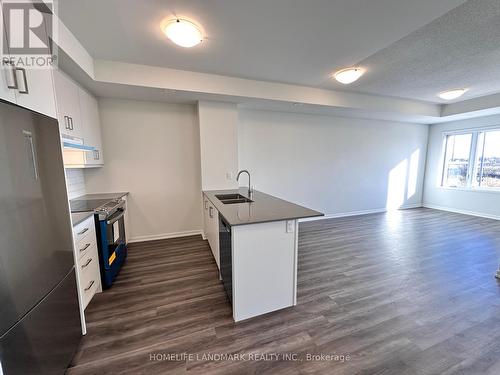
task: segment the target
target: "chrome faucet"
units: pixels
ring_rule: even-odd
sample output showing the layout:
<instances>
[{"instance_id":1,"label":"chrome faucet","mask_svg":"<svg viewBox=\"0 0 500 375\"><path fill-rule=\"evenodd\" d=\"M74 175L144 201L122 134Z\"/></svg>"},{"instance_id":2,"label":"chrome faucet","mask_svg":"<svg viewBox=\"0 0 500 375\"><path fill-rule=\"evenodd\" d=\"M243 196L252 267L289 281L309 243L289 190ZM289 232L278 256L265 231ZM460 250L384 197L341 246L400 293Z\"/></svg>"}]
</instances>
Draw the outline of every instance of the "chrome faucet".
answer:
<instances>
[{"instance_id":1,"label":"chrome faucet","mask_svg":"<svg viewBox=\"0 0 500 375\"><path fill-rule=\"evenodd\" d=\"M237 181L239 181L239 178L242 173L247 173L248 175L248 195L249 197L252 193L251 181L250 172L249 174L248 170L242 170L238 172L237 177Z\"/></svg>"}]
</instances>

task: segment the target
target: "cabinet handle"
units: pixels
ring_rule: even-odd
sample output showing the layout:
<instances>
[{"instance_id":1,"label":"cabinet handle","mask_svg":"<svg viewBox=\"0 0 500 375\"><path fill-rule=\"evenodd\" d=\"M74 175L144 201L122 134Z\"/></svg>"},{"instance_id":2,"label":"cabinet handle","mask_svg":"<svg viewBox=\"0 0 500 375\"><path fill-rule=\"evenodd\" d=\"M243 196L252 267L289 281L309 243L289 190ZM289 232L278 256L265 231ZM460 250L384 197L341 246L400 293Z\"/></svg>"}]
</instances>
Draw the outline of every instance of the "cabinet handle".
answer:
<instances>
[{"instance_id":1,"label":"cabinet handle","mask_svg":"<svg viewBox=\"0 0 500 375\"><path fill-rule=\"evenodd\" d=\"M213 207L209 207L209 214L210 218L214 218L213 217L212 211Z\"/></svg>"},{"instance_id":2,"label":"cabinet handle","mask_svg":"<svg viewBox=\"0 0 500 375\"><path fill-rule=\"evenodd\" d=\"M14 84L12 85L8 85L6 86L10 89L18 89L18 84L17 77L15 69L14 64L10 62L6 64L11 66L10 72L11 72Z\"/></svg>"},{"instance_id":3,"label":"cabinet handle","mask_svg":"<svg viewBox=\"0 0 500 375\"><path fill-rule=\"evenodd\" d=\"M70 130L74 130L73 121L72 117L69 117L70 126Z\"/></svg>"},{"instance_id":4,"label":"cabinet handle","mask_svg":"<svg viewBox=\"0 0 500 375\"><path fill-rule=\"evenodd\" d=\"M19 67L15 67L14 70L17 71L21 71L23 75L24 87L26 88L23 90L19 90L19 93L22 94L29 94L29 90L27 81L26 70L23 68Z\"/></svg>"},{"instance_id":5,"label":"cabinet handle","mask_svg":"<svg viewBox=\"0 0 500 375\"><path fill-rule=\"evenodd\" d=\"M84 247L79 250L81 252L85 251L91 244L89 243L87 243Z\"/></svg>"},{"instance_id":6,"label":"cabinet handle","mask_svg":"<svg viewBox=\"0 0 500 375\"><path fill-rule=\"evenodd\" d=\"M80 267L83 269L85 268L91 263L92 259L93 258L89 258L85 264Z\"/></svg>"},{"instance_id":7,"label":"cabinet handle","mask_svg":"<svg viewBox=\"0 0 500 375\"><path fill-rule=\"evenodd\" d=\"M208 208L208 202L209 201L205 200L204 205L205 210L209 209Z\"/></svg>"},{"instance_id":8,"label":"cabinet handle","mask_svg":"<svg viewBox=\"0 0 500 375\"><path fill-rule=\"evenodd\" d=\"M68 130L69 130L69 117L65 115L64 118L65 129Z\"/></svg>"},{"instance_id":9,"label":"cabinet handle","mask_svg":"<svg viewBox=\"0 0 500 375\"><path fill-rule=\"evenodd\" d=\"M87 291L91 289L95 282L94 281L93 279L89 284L84 290L85 291Z\"/></svg>"},{"instance_id":10,"label":"cabinet handle","mask_svg":"<svg viewBox=\"0 0 500 375\"><path fill-rule=\"evenodd\" d=\"M89 230L88 226L86 229L85 227L82 231L78 232L78 235L82 235L88 231Z\"/></svg>"}]
</instances>

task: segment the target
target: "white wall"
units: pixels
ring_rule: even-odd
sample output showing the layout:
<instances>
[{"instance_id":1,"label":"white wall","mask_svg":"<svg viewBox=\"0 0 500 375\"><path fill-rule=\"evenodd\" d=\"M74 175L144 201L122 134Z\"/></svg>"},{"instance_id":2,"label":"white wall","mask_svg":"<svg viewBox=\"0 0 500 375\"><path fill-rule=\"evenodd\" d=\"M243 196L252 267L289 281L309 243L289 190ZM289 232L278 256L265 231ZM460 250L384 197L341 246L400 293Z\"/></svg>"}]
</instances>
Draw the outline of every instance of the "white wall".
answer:
<instances>
[{"instance_id":1,"label":"white wall","mask_svg":"<svg viewBox=\"0 0 500 375\"><path fill-rule=\"evenodd\" d=\"M239 114L239 169L248 168L252 174L252 184L257 189L323 212L328 215L339 215L359 212L384 210L388 204L392 207L421 205L423 180L428 132L428 126L424 125L312 115L250 110L242 110Z\"/></svg>"},{"instance_id":2,"label":"white wall","mask_svg":"<svg viewBox=\"0 0 500 375\"><path fill-rule=\"evenodd\" d=\"M437 208L500 219L500 192L470 191L444 188L440 187L440 181L442 172L443 160L443 143L444 139L443 132L447 131L500 125L500 115L486 117L432 125L430 129L424 193L424 206Z\"/></svg>"},{"instance_id":3,"label":"white wall","mask_svg":"<svg viewBox=\"0 0 500 375\"><path fill-rule=\"evenodd\" d=\"M236 178L238 163L238 140L237 136L238 120L238 113L236 104L204 101L198 102L198 115L200 139L201 167L202 190L232 189L237 187Z\"/></svg>"},{"instance_id":4,"label":"white wall","mask_svg":"<svg viewBox=\"0 0 500 375\"><path fill-rule=\"evenodd\" d=\"M200 163L200 143L196 110L196 106L113 99L100 99L99 104L101 118L105 167L85 170L87 193L122 191L130 192L129 199L130 226L128 234L131 240L140 240L160 238L181 234L199 233L201 228Z\"/></svg>"}]
</instances>

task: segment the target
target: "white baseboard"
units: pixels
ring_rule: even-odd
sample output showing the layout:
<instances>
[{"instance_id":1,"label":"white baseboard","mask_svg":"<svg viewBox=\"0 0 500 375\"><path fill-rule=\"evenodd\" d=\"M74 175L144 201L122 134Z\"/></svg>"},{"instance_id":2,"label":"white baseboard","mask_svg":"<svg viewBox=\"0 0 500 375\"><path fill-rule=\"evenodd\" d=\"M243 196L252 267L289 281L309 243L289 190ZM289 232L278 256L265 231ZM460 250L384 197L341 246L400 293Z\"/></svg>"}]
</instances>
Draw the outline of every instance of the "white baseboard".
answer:
<instances>
[{"instance_id":1,"label":"white baseboard","mask_svg":"<svg viewBox=\"0 0 500 375\"><path fill-rule=\"evenodd\" d=\"M500 216L498 215L494 215L476 212L472 211L464 210L457 209L448 207L429 204L428 204L423 203L423 207L433 209L450 212L456 213L473 216L491 219L498 220L500 220Z\"/></svg>"},{"instance_id":2,"label":"white baseboard","mask_svg":"<svg viewBox=\"0 0 500 375\"><path fill-rule=\"evenodd\" d=\"M299 222L303 222L321 220L337 218L353 216L365 215L370 214L387 212L387 208L383 208L373 209L368 210L356 211L343 212L343 213L328 214L320 217L315 217L309 218L299 219ZM401 206L398 210L417 208L423 207L421 203L406 205Z\"/></svg>"},{"instance_id":3,"label":"white baseboard","mask_svg":"<svg viewBox=\"0 0 500 375\"><path fill-rule=\"evenodd\" d=\"M200 235L202 234L202 230L191 230L193 231L188 231L168 233L155 235L139 236L129 238L128 241L130 243L137 242L150 241L164 239L183 237L196 235Z\"/></svg>"}]
</instances>

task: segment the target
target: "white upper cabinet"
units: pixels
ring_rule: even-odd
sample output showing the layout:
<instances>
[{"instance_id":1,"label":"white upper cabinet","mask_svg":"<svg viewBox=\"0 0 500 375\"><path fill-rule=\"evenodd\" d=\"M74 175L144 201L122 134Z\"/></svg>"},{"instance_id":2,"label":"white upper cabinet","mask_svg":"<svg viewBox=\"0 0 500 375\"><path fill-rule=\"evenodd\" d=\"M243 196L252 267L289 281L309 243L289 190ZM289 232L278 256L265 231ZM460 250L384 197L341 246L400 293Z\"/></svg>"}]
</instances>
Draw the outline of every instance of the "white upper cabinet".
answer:
<instances>
[{"instance_id":1,"label":"white upper cabinet","mask_svg":"<svg viewBox=\"0 0 500 375\"><path fill-rule=\"evenodd\" d=\"M56 118L56 112L53 85L52 76L52 71L44 69L32 69L16 68L17 82L20 90L16 90L16 100L18 105L22 106L51 117Z\"/></svg>"},{"instance_id":2,"label":"white upper cabinet","mask_svg":"<svg viewBox=\"0 0 500 375\"><path fill-rule=\"evenodd\" d=\"M16 95L15 91L17 87L15 79L15 70L13 66L7 64L2 64L2 70L0 76L0 99L2 99L11 102L16 103ZM3 47L8 48L6 33L2 29L3 41Z\"/></svg>"},{"instance_id":3,"label":"white upper cabinet","mask_svg":"<svg viewBox=\"0 0 500 375\"><path fill-rule=\"evenodd\" d=\"M80 88L79 91L79 98L82 124L84 125L84 141L85 145L92 146L96 150L86 152L85 165L102 165L104 162L102 149L101 130L99 113L98 102L93 96Z\"/></svg>"},{"instance_id":4,"label":"white upper cabinet","mask_svg":"<svg viewBox=\"0 0 500 375\"><path fill-rule=\"evenodd\" d=\"M13 66L6 64L2 64L2 75L0 93L1 98L27 108L54 118L56 118L56 111L54 93L54 89L52 73L53 69L45 67L37 67L37 68L25 66L24 60L15 58L11 61L18 65ZM4 42L12 53L12 48L10 44L10 30L5 29L4 36ZM49 39L45 28L45 33L41 37L46 46L46 53L50 54ZM9 15L3 14L4 18ZM9 24L4 21L4 25ZM44 26L47 24L43 21Z\"/></svg>"},{"instance_id":5,"label":"white upper cabinet","mask_svg":"<svg viewBox=\"0 0 500 375\"><path fill-rule=\"evenodd\" d=\"M61 134L63 135L80 138L84 137L82 126L80 103L79 94L79 87L63 73L59 70L54 71L55 90L56 94L59 125Z\"/></svg>"},{"instance_id":6,"label":"white upper cabinet","mask_svg":"<svg viewBox=\"0 0 500 375\"><path fill-rule=\"evenodd\" d=\"M54 76L59 125L62 138L67 141L92 148L91 152L85 149L65 148L63 154L64 163L67 168L75 168L98 167L104 165L101 135L101 131L98 101L93 96L83 89L62 71L56 70Z\"/></svg>"}]
</instances>

